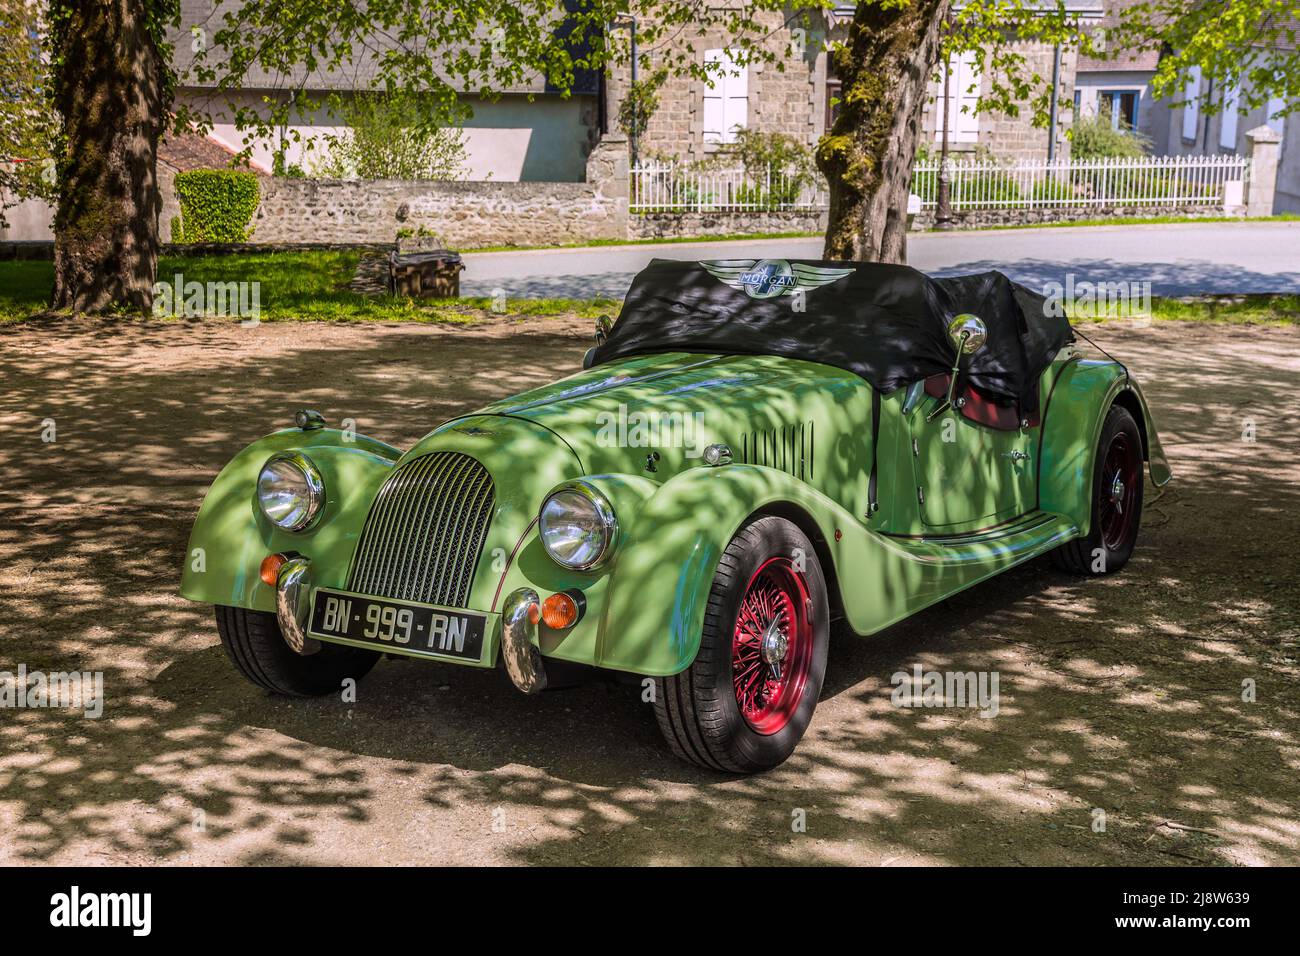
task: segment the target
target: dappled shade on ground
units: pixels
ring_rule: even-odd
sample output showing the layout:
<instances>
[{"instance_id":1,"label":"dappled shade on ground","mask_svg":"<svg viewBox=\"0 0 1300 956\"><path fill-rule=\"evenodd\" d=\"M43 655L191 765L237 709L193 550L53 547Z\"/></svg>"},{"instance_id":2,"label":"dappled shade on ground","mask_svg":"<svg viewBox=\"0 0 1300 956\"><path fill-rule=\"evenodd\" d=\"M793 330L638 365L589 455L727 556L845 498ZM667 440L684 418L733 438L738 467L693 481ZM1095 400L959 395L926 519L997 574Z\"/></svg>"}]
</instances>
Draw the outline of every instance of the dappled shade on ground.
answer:
<instances>
[{"instance_id":1,"label":"dappled shade on ground","mask_svg":"<svg viewBox=\"0 0 1300 956\"><path fill-rule=\"evenodd\" d=\"M591 685L527 699L496 674L414 661L384 661L361 685L356 703L273 699L240 679L219 650L210 611L176 596L189 527L210 478L244 444L284 424L304 405L404 448L442 420L578 368L591 323L562 319L464 329L380 325L70 324L0 330L5 389L0 398L0 669L104 670L107 704L99 721L68 710L0 711L0 862L479 863L783 862L1152 864L1300 862L1300 721L1296 571L1300 537L1300 417L1287 398L1300 387L1300 333L1293 329L1108 325L1088 333L1129 362L1146 387L1177 479L1162 495L1151 488L1138 553L1123 574L1102 580L1069 579L1040 559L866 640L840 640L833 648L826 689L808 736L788 765L764 776L735 780L678 763L667 754L637 686ZM890 703L891 675L917 666L936 671L998 671L1002 700L996 719L968 710L901 710ZM56 421L57 442L41 442L42 420ZM1242 702L1244 679L1256 681L1258 701ZM792 814L806 811L807 833L791 832ZM1106 811L1106 832L1094 832L1094 808ZM1248 419L1257 429L1253 444L1241 440Z\"/></svg>"}]
</instances>

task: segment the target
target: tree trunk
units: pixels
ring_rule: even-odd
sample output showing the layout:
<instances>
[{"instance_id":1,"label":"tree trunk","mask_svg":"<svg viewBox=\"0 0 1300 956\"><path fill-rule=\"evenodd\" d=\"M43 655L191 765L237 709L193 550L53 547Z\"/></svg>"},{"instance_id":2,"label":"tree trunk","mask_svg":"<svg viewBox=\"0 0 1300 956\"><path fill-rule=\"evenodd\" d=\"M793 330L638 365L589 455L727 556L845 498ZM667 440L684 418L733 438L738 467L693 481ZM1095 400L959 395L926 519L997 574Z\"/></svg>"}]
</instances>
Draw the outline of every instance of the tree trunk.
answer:
<instances>
[{"instance_id":1,"label":"tree trunk","mask_svg":"<svg viewBox=\"0 0 1300 956\"><path fill-rule=\"evenodd\" d=\"M818 164L829 183L829 220L823 256L830 259L902 263L906 259L907 203L911 174L929 82L938 63L943 28L948 16L950 0L914 0L904 5L888 5L864 0L857 5L846 43L833 54L833 69L842 82L840 116L818 147Z\"/></svg>"},{"instance_id":2,"label":"tree trunk","mask_svg":"<svg viewBox=\"0 0 1300 956\"><path fill-rule=\"evenodd\" d=\"M156 149L167 116L166 67L147 22L149 0L53 0L54 100L62 119L63 140L59 160L59 201L55 219L55 281L52 308L93 313L114 307L142 313L151 310L158 255L158 219L162 202L156 180Z\"/></svg>"}]
</instances>

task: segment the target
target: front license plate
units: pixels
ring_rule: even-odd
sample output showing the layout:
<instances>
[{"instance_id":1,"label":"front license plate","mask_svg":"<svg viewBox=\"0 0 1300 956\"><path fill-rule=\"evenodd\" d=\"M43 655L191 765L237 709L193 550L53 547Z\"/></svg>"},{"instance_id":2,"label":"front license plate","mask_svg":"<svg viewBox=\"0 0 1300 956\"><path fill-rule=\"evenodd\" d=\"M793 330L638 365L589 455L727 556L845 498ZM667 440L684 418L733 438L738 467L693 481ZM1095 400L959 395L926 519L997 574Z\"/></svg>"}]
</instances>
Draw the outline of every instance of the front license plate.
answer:
<instances>
[{"instance_id":1,"label":"front license plate","mask_svg":"<svg viewBox=\"0 0 1300 956\"><path fill-rule=\"evenodd\" d=\"M481 613L320 589L315 594L308 634L326 639L339 638L375 646L379 649L477 662L481 659L487 616Z\"/></svg>"}]
</instances>

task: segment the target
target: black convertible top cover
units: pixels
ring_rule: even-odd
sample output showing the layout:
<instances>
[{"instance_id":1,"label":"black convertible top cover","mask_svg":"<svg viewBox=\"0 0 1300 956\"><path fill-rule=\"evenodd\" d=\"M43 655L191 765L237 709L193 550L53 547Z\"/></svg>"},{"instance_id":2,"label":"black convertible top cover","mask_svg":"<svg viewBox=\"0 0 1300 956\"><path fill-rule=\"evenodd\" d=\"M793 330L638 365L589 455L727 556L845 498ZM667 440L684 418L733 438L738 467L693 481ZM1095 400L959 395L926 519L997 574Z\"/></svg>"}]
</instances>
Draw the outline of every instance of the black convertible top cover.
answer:
<instances>
[{"instance_id":1,"label":"black convertible top cover","mask_svg":"<svg viewBox=\"0 0 1300 956\"><path fill-rule=\"evenodd\" d=\"M656 259L636 276L608 339L596 348L593 365L629 356L662 351L779 355L834 366L856 374L884 393L952 368L956 351L946 332L951 319L962 312L977 315L987 326L987 345L963 361L964 378L981 390L1016 401L1025 414L1037 410L1037 379L1059 349L1074 339L1068 321L1040 295L997 272L935 279L907 266L807 260L726 260L691 262Z\"/></svg>"}]
</instances>

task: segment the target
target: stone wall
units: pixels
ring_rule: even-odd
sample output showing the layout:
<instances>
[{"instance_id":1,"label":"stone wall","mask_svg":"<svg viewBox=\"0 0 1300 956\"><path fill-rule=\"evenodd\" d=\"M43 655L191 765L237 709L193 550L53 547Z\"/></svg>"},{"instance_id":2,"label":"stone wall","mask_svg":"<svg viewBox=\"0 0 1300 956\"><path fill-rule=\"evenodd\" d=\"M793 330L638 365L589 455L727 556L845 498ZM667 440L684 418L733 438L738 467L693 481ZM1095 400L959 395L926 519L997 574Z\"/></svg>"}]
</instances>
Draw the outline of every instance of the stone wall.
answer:
<instances>
[{"instance_id":1,"label":"stone wall","mask_svg":"<svg viewBox=\"0 0 1300 956\"><path fill-rule=\"evenodd\" d=\"M712 213L691 212L677 213L633 214L629 221L628 239L689 238L798 232L819 233L826 231L827 214L823 212L722 212Z\"/></svg>"},{"instance_id":2,"label":"stone wall","mask_svg":"<svg viewBox=\"0 0 1300 956\"><path fill-rule=\"evenodd\" d=\"M261 202L253 220L252 240L255 244L304 242L393 243L399 230L432 231L450 248L469 248L503 244L540 245L626 238L628 230L628 186L626 142L617 137L605 139L590 153L586 183L406 181L386 180L353 181L274 178L262 182Z\"/></svg>"}]
</instances>

